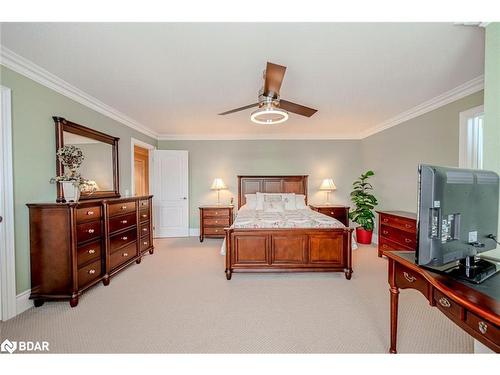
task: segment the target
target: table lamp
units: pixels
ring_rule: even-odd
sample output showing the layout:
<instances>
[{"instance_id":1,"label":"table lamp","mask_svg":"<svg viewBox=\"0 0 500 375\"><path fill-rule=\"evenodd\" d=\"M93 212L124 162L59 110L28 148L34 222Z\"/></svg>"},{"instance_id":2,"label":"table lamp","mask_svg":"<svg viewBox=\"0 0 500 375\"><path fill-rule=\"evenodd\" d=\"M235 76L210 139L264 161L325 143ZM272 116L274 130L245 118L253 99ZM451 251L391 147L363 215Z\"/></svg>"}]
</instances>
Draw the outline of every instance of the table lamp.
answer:
<instances>
[{"instance_id":1,"label":"table lamp","mask_svg":"<svg viewBox=\"0 0 500 375\"><path fill-rule=\"evenodd\" d=\"M319 190L327 192L326 193L326 204L330 204L329 200L329 196L330 192L336 190L336 187L332 179L330 178L323 180Z\"/></svg>"},{"instance_id":2,"label":"table lamp","mask_svg":"<svg viewBox=\"0 0 500 375\"><path fill-rule=\"evenodd\" d=\"M217 190L217 205L220 205L220 190L224 190L228 188L227 187L221 178L215 178L212 184L211 189L212 190Z\"/></svg>"}]
</instances>

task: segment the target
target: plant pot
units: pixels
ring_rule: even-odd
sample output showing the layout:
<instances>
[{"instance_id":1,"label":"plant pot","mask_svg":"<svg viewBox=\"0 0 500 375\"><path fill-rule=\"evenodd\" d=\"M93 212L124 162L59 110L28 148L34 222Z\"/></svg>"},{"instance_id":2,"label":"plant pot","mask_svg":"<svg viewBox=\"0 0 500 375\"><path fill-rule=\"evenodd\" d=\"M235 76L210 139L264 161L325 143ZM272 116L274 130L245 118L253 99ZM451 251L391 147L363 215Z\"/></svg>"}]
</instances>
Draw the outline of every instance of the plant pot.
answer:
<instances>
[{"instance_id":1,"label":"plant pot","mask_svg":"<svg viewBox=\"0 0 500 375\"><path fill-rule=\"evenodd\" d=\"M361 244L371 244L372 240L372 235L373 231L371 230L366 230L361 227L357 227L356 230L356 241Z\"/></svg>"},{"instance_id":2,"label":"plant pot","mask_svg":"<svg viewBox=\"0 0 500 375\"><path fill-rule=\"evenodd\" d=\"M59 183L63 184L62 185L64 197L67 203L68 202L78 202L80 196L80 192L79 188L74 185L73 182L69 181L64 181Z\"/></svg>"}]
</instances>

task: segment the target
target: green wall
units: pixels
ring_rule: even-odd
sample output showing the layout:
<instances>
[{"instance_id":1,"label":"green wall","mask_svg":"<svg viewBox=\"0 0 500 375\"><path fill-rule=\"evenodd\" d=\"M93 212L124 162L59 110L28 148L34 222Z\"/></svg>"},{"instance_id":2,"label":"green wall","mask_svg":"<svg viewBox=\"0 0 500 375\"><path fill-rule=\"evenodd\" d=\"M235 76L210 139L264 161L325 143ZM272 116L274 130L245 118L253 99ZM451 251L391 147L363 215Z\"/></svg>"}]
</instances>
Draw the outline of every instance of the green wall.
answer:
<instances>
[{"instance_id":1,"label":"green wall","mask_svg":"<svg viewBox=\"0 0 500 375\"><path fill-rule=\"evenodd\" d=\"M126 190L130 190L130 150L131 136L156 146L157 141L45 87L1 65L0 76L0 84L12 90L13 155L14 173L15 236L16 258L16 290L20 293L30 288L29 232L27 203L45 201L54 202L56 197L55 185L49 184L49 179L55 175L55 147L54 124L51 116L57 115L72 121L120 138L119 147L120 189L122 193Z\"/></svg>"},{"instance_id":2,"label":"green wall","mask_svg":"<svg viewBox=\"0 0 500 375\"><path fill-rule=\"evenodd\" d=\"M310 203L322 203L325 199L325 193L317 191L323 178L332 177L337 187L337 191L333 192L330 199L336 203L349 203L349 195L352 182L361 171L360 141L296 140L241 140L237 141L159 141L158 149L179 150L189 150L190 228L199 228L199 220L198 205L216 203L216 193L210 190L211 183L216 176L222 178L228 187L228 191L221 191L221 202L228 203L232 195L237 205L237 175L308 174Z\"/></svg>"}]
</instances>

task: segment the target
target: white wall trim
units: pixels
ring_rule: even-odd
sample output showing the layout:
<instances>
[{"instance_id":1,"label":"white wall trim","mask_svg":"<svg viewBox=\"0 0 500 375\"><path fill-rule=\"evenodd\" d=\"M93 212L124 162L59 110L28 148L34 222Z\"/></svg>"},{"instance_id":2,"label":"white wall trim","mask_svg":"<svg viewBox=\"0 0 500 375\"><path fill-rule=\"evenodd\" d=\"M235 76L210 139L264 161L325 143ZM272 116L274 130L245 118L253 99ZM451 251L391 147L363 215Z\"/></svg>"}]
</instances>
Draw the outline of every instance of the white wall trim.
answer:
<instances>
[{"instance_id":1,"label":"white wall trim","mask_svg":"<svg viewBox=\"0 0 500 375\"><path fill-rule=\"evenodd\" d=\"M382 131L390 128L422 115L450 103L477 92L484 89L484 74L454 88L404 112L361 133L361 140Z\"/></svg>"},{"instance_id":2,"label":"white wall trim","mask_svg":"<svg viewBox=\"0 0 500 375\"><path fill-rule=\"evenodd\" d=\"M186 140L190 141L207 140L286 140L357 140L361 139L359 134L349 134L345 135L331 134L288 134L282 135L274 134L249 134L245 135L225 134L191 134L193 135L160 134L157 140L164 141L171 141Z\"/></svg>"},{"instance_id":3,"label":"white wall trim","mask_svg":"<svg viewBox=\"0 0 500 375\"><path fill-rule=\"evenodd\" d=\"M29 299L29 298L31 291L30 289L26 291L21 293L16 296L16 314L18 315L29 309L34 306L33 301Z\"/></svg>"},{"instance_id":4,"label":"white wall trim","mask_svg":"<svg viewBox=\"0 0 500 375\"><path fill-rule=\"evenodd\" d=\"M10 50L2 45L0 45L0 63L6 67L33 80L34 81L59 93L83 105L96 111L131 128L156 139L158 134L144 125L134 120L128 116L74 86L23 57Z\"/></svg>"},{"instance_id":5,"label":"white wall trim","mask_svg":"<svg viewBox=\"0 0 500 375\"><path fill-rule=\"evenodd\" d=\"M200 234L200 228L189 228L189 236L192 237L198 237Z\"/></svg>"},{"instance_id":6,"label":"white wall trim","mask_svg":"<svg viewBox=\"0 0 500 375\"><path fill-rule=\"evenodd\" d=\"M2 171L0 177L2 185L0 191L1 207L3 211L0 213L3 217L3 222L0 228L0 283L1 291L0 296L2 299L0 304L2 309L0 316L3 321L11 318L16 315L16 295L15 256L14 216L13 164L12 145L11 89L0 85L1 91L1 123L0 132L2 132L0 137L2 154L0 159Z\"/></svg>"},{"instance_id":7,"label":"white wall trim","mask_svg":"<svg viewBox=\"0 0 500 375\"><path fill-rule=\"evenodd\" d=\"M130 173L131 179L130 183L131 191L131 196L135 195L135 179L134 156L134 146L136 145L143 148L147 149L151 151L156 149L155 146L131 137L131 147L130 151L131 163L130 165L131 169L131 175ZM149 152L149 170L148 174L149 178L149 186L151 192L152 183L154 182L153 175L153 152Z\"/></svg>"}]
</instances>

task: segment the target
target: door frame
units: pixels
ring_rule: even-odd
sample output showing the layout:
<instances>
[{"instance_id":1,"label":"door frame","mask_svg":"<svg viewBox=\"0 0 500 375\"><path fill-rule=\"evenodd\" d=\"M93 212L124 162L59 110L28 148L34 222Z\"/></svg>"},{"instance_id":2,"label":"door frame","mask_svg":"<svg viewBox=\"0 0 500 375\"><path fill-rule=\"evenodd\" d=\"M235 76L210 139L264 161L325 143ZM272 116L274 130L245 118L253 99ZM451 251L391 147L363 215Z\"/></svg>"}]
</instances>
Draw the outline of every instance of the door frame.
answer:
<instances>
[{"instance_id":1,"label":"door frame","mask_svg":"<svg viewBox=\"0 0 500 375\"><path fill-rule=\"evenodd\" d=\"M0 128L1 156L1 178L2 188L0 191L0 206L3 218L3 224L0 228L0 320L7 320L15 316L17 312L16 303L15 249L14 218L13 164L12 135L12 112L11 89L4 86L0 86L1 92L1 124Z\"/></svg>"},{"instance_id":2,"label":"door frame","mask_svg":"<svg viewBox=\"0 0 500 375\"><path fill-rule=\"evenodd\" d=\"M151 195L151 188L154 181L153 170L152 166L153 160L153 151L157 148L155 146L131 137L131 185L130 183L131 189L131 195L134 196L135 194L135 179L134 156L134 147L135 145L149 150L148 154L149 161L148 166L149 192Z\"/></svg>"},{"instance_id":3,"label":"door frame","mask_svg":"<svg viewBox=\"0 0 500 375\"><path fill-rule=\"evenodd\" d=\"M459 168L466 168L470 157L469 151L468 134L467 129L468 125L468 121L471 117L475 117L481 114L484 114L484 105L480 105L461 112L459 114Z\"/></svg>"}]
</instances>

